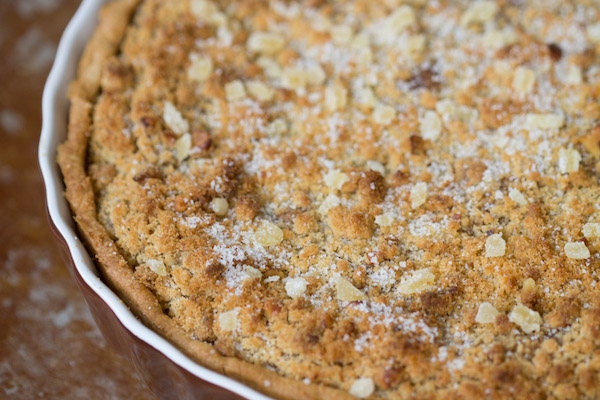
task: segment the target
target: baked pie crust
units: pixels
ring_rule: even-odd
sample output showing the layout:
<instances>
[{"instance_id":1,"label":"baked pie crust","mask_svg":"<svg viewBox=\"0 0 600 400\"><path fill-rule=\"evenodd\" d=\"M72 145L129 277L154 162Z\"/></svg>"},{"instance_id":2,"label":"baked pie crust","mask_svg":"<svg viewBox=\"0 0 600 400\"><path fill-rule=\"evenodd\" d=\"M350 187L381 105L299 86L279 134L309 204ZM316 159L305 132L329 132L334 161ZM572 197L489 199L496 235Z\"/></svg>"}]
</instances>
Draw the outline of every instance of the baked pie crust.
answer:
<instances>
[{"instance_id":1,"label":"baked pie crust","mask_svg":"<svg viewBox=\"0 0 600 400\"><path fill-rule=\"evenodd\" d=\"M600 219L598 215L600 156L600 21L597 2L479 1L305 1L115 0L102 9L99 25L82 56L77 79L71 86L68 137L57 152L68 199L83 240L96 258L101 276L141 320L201 364L280 399L409 398L598 398L600 394Z\"/></svg>"}]
</instances>

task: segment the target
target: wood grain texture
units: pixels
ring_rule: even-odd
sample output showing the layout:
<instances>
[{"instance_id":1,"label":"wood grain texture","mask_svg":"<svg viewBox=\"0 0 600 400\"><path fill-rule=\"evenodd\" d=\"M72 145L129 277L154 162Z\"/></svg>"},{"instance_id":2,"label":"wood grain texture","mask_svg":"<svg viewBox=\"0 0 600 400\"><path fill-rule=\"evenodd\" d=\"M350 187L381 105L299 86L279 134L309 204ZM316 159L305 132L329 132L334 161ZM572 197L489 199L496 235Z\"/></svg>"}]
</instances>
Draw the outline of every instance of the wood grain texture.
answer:
<instances>
[{"instance_id":1,"label":"wood grain texture","mask_svg":"<svg viewBox=\"0 0 600 400\"><path fill-rule=\"evenodd\" d=\"M79 291L59 255L57 246L47 225L43 199L43 187L37 164L37 146L41 125L41 98L43 86L53 59L59 37L80 2L73 0L40 1L27 0L16 2L0 2L0 113L0 399L60 398L65 399L155 399L154 395L144 386L133 367L110 348L98 330Z\"/></svg>"}]
</instances>

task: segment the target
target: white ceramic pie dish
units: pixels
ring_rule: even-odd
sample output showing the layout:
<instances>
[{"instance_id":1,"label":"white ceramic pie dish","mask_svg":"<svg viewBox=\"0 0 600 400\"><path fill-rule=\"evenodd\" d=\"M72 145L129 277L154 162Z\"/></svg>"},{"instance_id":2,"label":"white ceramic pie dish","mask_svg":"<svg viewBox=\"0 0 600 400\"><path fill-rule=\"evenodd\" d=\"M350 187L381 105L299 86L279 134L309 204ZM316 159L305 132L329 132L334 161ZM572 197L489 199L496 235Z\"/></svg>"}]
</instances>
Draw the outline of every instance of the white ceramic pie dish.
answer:
<instances>
[{"instance_id":1,"label":"white ceramic pie dish","mask_svg":"<svg viewBox=\"0 0 600 400\"><path fill-rule=\"evenodd\" d=\"M92 258L78 237L72 215L63 193L64 189L63 180L56 161L56 146L65 139L67 132L68 101L67 96L68 86L75 76L80 57L97 24L98 11L107 0L84 0L66 28L59 44L55 60L44 89L42 104L43 125L39 146L39 164L46 190L46 204L50 223L64 251L65 257L99 327L112 345L133 363L144 381L159 398L205 398L216 399L245 398L255 400L266 400L271 399L241 383L203 367L188 357L159 335L142 324L112 290L100 279Z\"/></svg>"}]
</instances>

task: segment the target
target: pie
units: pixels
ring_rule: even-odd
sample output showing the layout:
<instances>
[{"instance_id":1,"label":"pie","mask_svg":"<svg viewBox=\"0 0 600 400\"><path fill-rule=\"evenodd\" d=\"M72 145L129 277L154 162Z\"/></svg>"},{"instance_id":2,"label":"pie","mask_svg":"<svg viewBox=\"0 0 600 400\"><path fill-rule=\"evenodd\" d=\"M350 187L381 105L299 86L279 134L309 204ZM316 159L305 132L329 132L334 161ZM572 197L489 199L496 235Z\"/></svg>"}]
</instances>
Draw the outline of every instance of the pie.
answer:
<instances>
[{"instance_id":1,"label":"pie","mask_svg":"<svg viewBox=\"0 0 600 400\"><path fill-rule=\"evenodd\" d=\"M102 277L140 319L199 363L279 399L433 399L546 399L600 398L600 4L593 0L565 1L288 0L115 0L102 9L99 25L82 56L77 79L71 84L68 138L57 153L68 199L84 242L95 257Z\"/></svg>"}]
</instances>

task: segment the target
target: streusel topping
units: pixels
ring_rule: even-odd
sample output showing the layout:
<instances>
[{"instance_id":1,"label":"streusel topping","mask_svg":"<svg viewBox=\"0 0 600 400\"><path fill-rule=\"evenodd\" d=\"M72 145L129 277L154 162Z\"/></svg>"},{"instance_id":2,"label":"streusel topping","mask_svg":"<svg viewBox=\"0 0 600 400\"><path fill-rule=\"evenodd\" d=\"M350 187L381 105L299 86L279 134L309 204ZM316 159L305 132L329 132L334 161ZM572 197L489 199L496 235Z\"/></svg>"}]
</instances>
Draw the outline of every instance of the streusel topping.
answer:
<instances>
[{"instance_id":1,"label":"streusel topping","mask_svg":"<svg viewBox=\"0 0 600 400\"><path fill-rule=\"evenodd\" d=\"M94 104L87 170L94 183L98 217L134 270L136 277L154 292L165 310L193 339L213 343L216 351L270 368L287 377L333 386L358 397L394 398L443 396L469 398L600 397L600 244L598 175L600 171L600 7L593 1L300 1L146 0L141 4L123 40L120 53L104 68L101 93Z\"/></svg>"}]
</instances>

